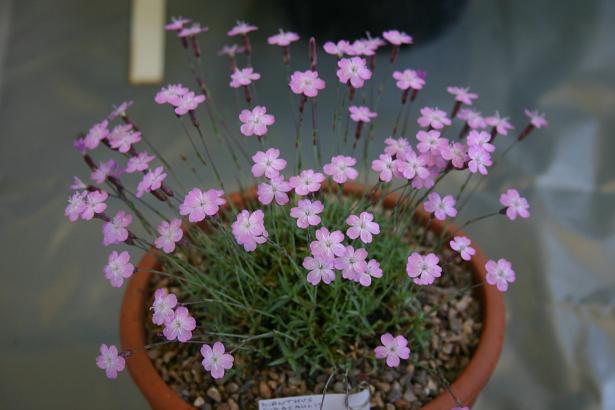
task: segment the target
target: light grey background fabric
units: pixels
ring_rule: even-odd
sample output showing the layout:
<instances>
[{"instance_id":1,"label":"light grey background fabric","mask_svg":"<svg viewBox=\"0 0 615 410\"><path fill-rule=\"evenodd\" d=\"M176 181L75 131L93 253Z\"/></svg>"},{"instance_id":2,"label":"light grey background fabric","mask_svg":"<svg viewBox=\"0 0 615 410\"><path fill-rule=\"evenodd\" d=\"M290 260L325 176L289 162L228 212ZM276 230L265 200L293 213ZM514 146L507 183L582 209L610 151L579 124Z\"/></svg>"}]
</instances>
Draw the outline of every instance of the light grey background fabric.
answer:
<instances>
[{"instance_id":1,"label":"light grey background fabric","mask_svg":"<svg viewBox=\"0 0 615 410\"><path fill-rule=\"evenodd\" d=\"M428 70L428 85L419 102L450 109L450 97L443 91L447 85L471 85L481 96L476 106L486 114L498 109L520 129L525 123L522 109L535 107L547 113L551 126L534 134L507 157L467 208L467 217L495 210L499 193L515 185L531 202L532 219L512 223L502 218L477 224L468 231L489 257L511 259L519 279L507 294L508 328L504 351L494 376L476 404L475 409L528 409L615 410L615 163L615 143L615 1L470 1L459 19L440 36L401 54L402 65ZM179 164L179 154L191 150L175 118L151 100L158 86L131 87L127 82L129 19L129 1L64 1L4 0L0 2L0 266L3 282L0 291L0 407L5 409L64 408L146 408L146 403L126 372L115 381L108 381L94 363L100 342L118 343L118 317L122 290L112 289L101 275L109 250L102 247L99 223L70 223L62 216L72 175L89 176L70 144L75 135L107 115L113 103L134 99L131 115L168 158L180 167L180 173L188 185L194 184L191 173ZM268 2L225 2L223 7L210 2L183 1L170 4L168 15L188 14L211 27L204 41L208 78L220 105L235 113L234 98L228 90L227 63L214 55L236 19L247 19L262 28L254 38L257 55L253 63L264 76L257 85L257 97L275 113L288 113L279 49L264 45L265 36L287 26L283 14ZM170 37L167 42L166 81L191 83L178 44ZM279 114L275 140L287 157L292 158L292 118ZM386 124L396 115L399 95L391 87L381 104L379 119ZM333 61L321 54L320 70L333 86ZM223 173L229 188L236 189L232 164L229 160ZM369 155L376 156L388 131L381 131ZM297 60L305 64L305 47L292 48ZM332 109L333 101L321 101L321 110ZM462 181L451 178L441 192ZM224 146L214 146L215 156L224 155ZM251 141L245 143L250 153L257 147ZM327 126L320 127L326 140Z\"/></svg>"}]
</instances>

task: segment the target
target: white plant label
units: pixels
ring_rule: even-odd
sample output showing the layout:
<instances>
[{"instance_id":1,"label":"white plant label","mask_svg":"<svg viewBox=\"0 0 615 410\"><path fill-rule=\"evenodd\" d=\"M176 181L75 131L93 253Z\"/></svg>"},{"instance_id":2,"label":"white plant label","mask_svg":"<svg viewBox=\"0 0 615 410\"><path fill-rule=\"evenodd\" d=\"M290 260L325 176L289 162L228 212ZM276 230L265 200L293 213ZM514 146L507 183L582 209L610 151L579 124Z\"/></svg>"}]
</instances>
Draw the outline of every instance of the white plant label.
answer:
<instances>
[{"instance_id":1,"label":"white plant label","mask_svg":"<svg viewBox=\"0 0 615 410\"><path fill-rule=\"evenodd\" d=\"M280 398L259 401L259 410L321 410L322 395L308 395L292 397ZM346 403L346 394L326 394L322 410L370 410L369 400L370 398L369 390L367 389L360 392L348 395L348 403Z\"/></svg>"}]
</instances>

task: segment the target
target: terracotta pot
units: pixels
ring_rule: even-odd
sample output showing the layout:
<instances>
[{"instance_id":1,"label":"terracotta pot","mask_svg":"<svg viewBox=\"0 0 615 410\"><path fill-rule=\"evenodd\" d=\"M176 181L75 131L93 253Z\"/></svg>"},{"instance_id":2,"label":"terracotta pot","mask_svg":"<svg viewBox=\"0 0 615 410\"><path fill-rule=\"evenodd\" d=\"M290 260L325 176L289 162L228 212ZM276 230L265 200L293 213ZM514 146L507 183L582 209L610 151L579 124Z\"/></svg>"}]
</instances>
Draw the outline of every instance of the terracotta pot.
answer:
<instances>
[{"instance_id":1,"label":"terracotta pot","mask_svg":"<svg viewBox=\"0 0 615 410\"><path fill-rule=\"evenodd\" d=\"M195 408L178 396L161 378L147 354L142 350L145 343L145 315L151 275L148 271L159 268L155 250L149 250L137 266L137 271L129 280L122 305L120 320L120 329L121 345L123 350L134 349L138 350L126 361L129 371L136 384L154 409L193 409ZM450 388L465 405L473 404L494 370L502 348L505 330L505 310L502 294L493 286L485 285L475 290L482 304L483 320L483 328L478 345L470 362ZM456 405L451 396L445 391L421 409L425 410L449 410ZM471 263L476 279L484 283L486 273L484 266L488 259L474 243L476 251ZM364 192L362 186L357 184L346 184L343 191L347 194L355 194ZM442 222L433 219L430 228L437 233L442 232L444 226ZM384 207L393 207L398 196L394 194L385 197ZM421 210L416 214L419 220L426 221L427 215ZM238 205L243 201L237 193L230 197ZM450 232L455 232L457 227L450 223L446 229ZM255 196L252 190L247 196Z\"/></svg>"}]
</instances>

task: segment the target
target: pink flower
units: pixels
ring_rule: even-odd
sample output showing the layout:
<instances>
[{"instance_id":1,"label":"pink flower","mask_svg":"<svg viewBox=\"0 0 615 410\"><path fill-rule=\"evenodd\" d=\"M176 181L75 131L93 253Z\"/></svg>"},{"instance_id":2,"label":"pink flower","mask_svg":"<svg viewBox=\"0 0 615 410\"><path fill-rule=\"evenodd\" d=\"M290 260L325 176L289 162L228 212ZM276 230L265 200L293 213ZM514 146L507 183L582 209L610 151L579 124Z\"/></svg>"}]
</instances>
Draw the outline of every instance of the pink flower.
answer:
<instances>
[{"instance_id":1,"label":"pink flower","mask_svg":"<svg viewBox=\"0 0 615 410\"><path fill-rule=\"evenodd\" d=\"M107 138L111 147L112 148L117 150L122 153L125 153L129 151L132 145L140 141L141 139L141 133L137 131L136 132L132 130L132 124L122 124L116 126L109 134Z\"/></svg>"},{"instance_id":2,"label":"pink flower","mask_svg":"<svg viewBox=\"0 0 615 410\"><path fill-rule=\"evenodd\" d=\"M154 300L151 308L153 311L152 322L157 325L162 325L167 322L172 320L174 316L174 309L177 304L177 298L175 294L171 293L169 294L166 288L158 288L154 294Z\"/></svg>"},{"instance_id":3,"label":"pink flower","mask_svg":"<svg viewBox=\"0 0 615 410\"><path fill-rule=\"evenodd\" d=\"M452 86L447 87L447 92L452 95L455 96L455 100L461 103L468 105L472 105L473 101L478 98L478 95L469 91L471 89L467 88Z\"/></svg>"},{"instance_id":4,"label":"pink flower","mask_svg":"<svg viewBox=\"0 0 615 410\"><path fill-rule=\"evenodd\" d=\"M457 215L457 211L454 206L456 201L452 195L448 195L441 197L437 192L431 192L428 196L428 200L424 202L424 207L427 212L433 213L436 219L441 220L445 220L447 216L454 217Z\"/></svg>"},{"instance_id":5,"label":"pink flower","mask_svg":"<svg viewBox=\"0 0 615 410\"><path fill-rule=\"evenodd\" d=\"M178 34L178 37L183 38L189 37L193 37L201 33L206 32L209 30L207 26L201 26L201 24L197 22L196 22L191 25L192 26L187 28L185 27L181 29Z\"/></svg>"},{"instance_id":6,"label":"pink flower","mask_svg":"<svg viewBox=\"0 0 615 410\"><path fill-rule=\"evenodd\" d=\"M335 268L342 271L342 277L349 280L358 281L361 274L365 272L367 268L367 264L365 261L368 255L367 251L362 248L355 250L351 245L347 246L343 255L334 260Z\"/></svg>"},{"instance_id":7,"label":"pink flower","mask_svg":"<svg viewBox=\"0 0 615 410\"><path fill-rule=\"evenodd\" d=\"M174 251L177 242L179 242L183 236L183 232L181 228L181 219L174 219L169 222L163 220L159 225L157 230L160 235L155 241L155 247L162 250L166 253L170 253Z\"/></svg>"},{"instance_id":8,"label":"pink flower","mask_svg":"<svg viewBox=\"0 0 615 410\"><path fill-rule=\"evenodd\" d=\"M398 155L398 159L394 161L394 165L397 171L406 179L410 180L416 177L421 178L427 178L430 174L426 164L426 158L422 155L417 155L413 150L407 150L407 151Z\"/></svg>"},{"instance_id":9,"label":"pink flower","mask_svg":"<svg viewBox=\"0 0 615 410\"><path fill-rule=\"evenodd\" d=\"M470 407L466 406L460 407L455 406L457 407L454 407L450 410L470 410Z\"/></svg>"},{"instance_id":10,"label":"pink flower","mask_svg":"<svg viewBox=\"0 0 615 410\"><path fill-rule=\"evenodd\" d=\"M355 105L349 107L349 111L351 119L356 122L361 122L370 123L371 119L377 117L377 113L370 111L369 107L363 106L353 106Z\"/></svg>"},{"instance_id":11,"label":"pink flower","mask_svg":"<svg viewBox=\"0 0 615 410\"><path fill-rule=\"evenodd\" d=\"M149 152L143 151L134 156L130 157L127 164L125 171L127 173L132 173L146 171L149 167L149 163L156 158L148 153Z\"/></svg>"},{"instance_id":12,"label":"pink flower","mask_svg":"<svg viewBox=\"0 0 615 410\"><path fill-rule=\"evenodd\" d=\"M421 77L417 71L409 69L407 69L402 72L396 70L393 74L393 79L397 80L396 84L399 89L404 91L410 89L417 90L421 90L425 84L425 80Z\"/></svg>"},{"instance_id":13,"label":"pink flower","mask_svg":"<svg viewBox=\"0 0 615 410\"><path fill-rule=\"evenodd\" d=\"M108 120L103 120L103 121L92 126L84 138L83 141L84 146L88 149L91 150L95 149L103 139L107 138L109 134L108 125Z\"/></svg>"},{"instance_id":14,"label":"pink flower","mask_svg":"<svg viewBox=\"0 0 615 410\"><path fill-rule=\"evenodd\" d=\"M180 306L175 309L173 317L165 322L165 326L163 333L167 340L171 341L176 339L180 342L188 342L192 337L192 332L196 327L196 321L190 314L187 308L183 306Z\"/></svg>"},{"instance_id":15,"label":"pink flower","mask_svg":"<svg viewBox=\"0 0 615 410\"><path fill-rule=\"evenodd\" d=\"M234 44L229 46L227 45L223 46L223 47L218 53L218 55L225 55L229 57L229 58L233 58L238 54L245 52L245 48L243 47L238 46L237 44Z\"/></svg>"},{"instance_id":16,"label":"pink flower","mask_svg":"<svg viewBox=\"0 0 615 410\"><path fill-rule=\"evenodd\" d=\"M310 169L302 171L299 176L294 176L289 179L290 184L294 189L296 194L302 196L307 195L310 193L319 191L321 187L322 182L325 180L325 176L321 173L317 173Z\"/></svg>"},{"instance_id":17,"label":"pink flower","mask_svg":"<svg viewBox=\"0 0 615 410\"><path fill-rule=\"evenodd\" d=\"M253 110L251 111L247 109L242 110L239 116L240 121L243 123L240 128L242 134L246 136L251 136L253 135L262 136L266 134L268 129L267 127L275 123L275 116L266 113L266 107L262 106L255 106Z\"/></svg>"},{"instance_id":18,"label":"pink flower","mask_svg":"<svg viewBox=\"0 0 615 410\"><path fill-rule=\"evenodd\" d=\"M85 201L83 210L80 216L84 220L91 220L95 214L99 214L103 212L107 207L105 202L108 198L108 194L103 191L93 191L87 193L86 199Z\"/></svg>"},{"instance_id":19,"label":"pink flower","mask_svg":"<svg viewBox=\"0 0 615 410\"><path fill-rule=\"evenodd\" d=\"M436 278L441 276L442 268L438 265L439 259L437 255L433 253L430 253L424 256L420 255L418 252L414 252L408 257L406 269L408 276L413 279L414 283L418 285L428 285L433 283Z\"/></svg>"},{"instance_id":20,"label":"pink flower","mask_svg":"<svg viewBox=\"0 0 615 410\"><path fill-rule=\"evenodd\" d=\"M163 104L167 103L175 105L172 103L177 101L185 94L189 93L189 89L180 84L170 84L161 89L156 95L154 99L157 104Z\"/></svg>"},{"instance_id":21,"label":"pink flower","mask_svg":"<svg viewBox=\"0 0 615 410\"><path fill-rule=\"evenodd\" d=\"M104 268L105 277L110 281L112 287L118 288L122 286L125 279L131 277L134 271L134 265L130 263L130 256L127 251L123 251L120 253L113 251L109 256L107 265Z\"/></svg>"},{"instance_id":22,"label":"pink flower","mask_svg":"<svg viewBox=\"0 0 615 410\"><path fill-rule=\"evenodd\" d=\"M540 113L537 111L531 111L526 109L525 114L529 117L531 125L538 129L540 128L547 127L549 122L545 119L545 115Z\"/></svg>"},{"instance_id":23,"label":"pink flower","mask_svg":"<svg viewBox=\"0 0 615 410\"><path fill-rule=\"evenodd\" d=\"M367 287L371 286L372 278L378 278L382 277L383 272L380 266L379 262L372 258L367 264L364 272L359 273L358 277L358 281L362 286Z\"/></svg>"},{"instance_id":24,"label":"pink flower","mask_svg":"<svg viewBox=\"0 0 615 410\"><path fill-rule=\"evenodd\" d=\"M171 103L175 108L175 113L179 116L184 115L189 112L194 110L202 103L207 99L204 95L197 95L191 91L190 92L180 95L172 99Z\"/></svg>"},{"instance_id":25,"label":"pink flower","mask_svg":"<svg viewBox=\"0 0 615 410\"><path fill-rule=\"evenodd\" d=\"M262 210L257 210L252 213L244 209L242 212L238 214L235 221L232 225L232 231L235 238L238 243L243 246L246 251L250 252L256 249L257 244L261 244L266 242L268 237L268 233L264 225L264 214Z\"/></svg>"},{"instance_id":26,"label":"pink flower","mask_svg":"<svg viewBox=\"0 0 615 410\"><path fill-rule=\"evenodd\" d=\"M451 120L447 116L445 112L437 108L423 107L420 111L421 115L417 121L420 126L425 128L430 127L436 129L441 129L445 126L451 125Z\"/></svg>"},{"instance_id":27,"label":"pink flower","mask_svg":"<svg viewBox=\"0 0 615 410\"><path fill-rule=\"evenodd\" d=\"M108 346L105 344L101 344L100 349L100 355L96 359L96 363L99 368L105 371L106 376L110 379L115 379L118 373L124 370L125 366L125 358L119 355L117 347L113 345Z\"/></svg>"},{"instance_id":28,"label":"pink flower","mask_svg":"<svg viewBox=\"0 0 615 410\"><path fill-rule=\"evenodd\" d=\"M321 281L328 285L335 280L336 276L333 270L334 264L333 260L328 258L306 256L303 261L302 266L308 270L307 279L313 286L317 286Z\"/></svg>"},{"instance_id":29,"label":"pink flower","mask_svg":"<svg viewBox=\"0 0 615 410\"><path fill-rule=\"evenodd\" d=\"M486 122L482 116L481 113L474 110L465 108L460 110L457 116L460 119L466 122L468 126L472 129L482 129L487 126Z\"/></svg>"},{"instance_id":30,"label":"pink flower","mask_svg":"<svg viewBox=\"0 0 615 410\"><path fill-rule=\"evenodd\" d=\"M293 93L298 94L302 94L308 97L316 97L319 91L325 88L325 81L319 78L318 73L315 71L308 70L303 72L297 71L292 74L289 85Z\"/></svg>"},{"instance_id":31,"label":"pink flower","mask_svg":"<svg viewBox=\"0 0 615 410\"><path fill-rule=\"evenodd\" d=\"M515 128L510 124L508 117L500 117L499 112L495 112L494 116L484 118L487 125L495 128L497 133L501 135L508 135L508 131Z\"/></svg>"},{"instance_id":32,"label":"pink flower","mask_svg":"<svg viewBox=\"0 0 615 410\"><path fill-rule=\"evenodd\" d=\"M354 41L346 50L346 54L353 56L372 56L375 54L377 47L375 47L375 43L373 43L363 39L359 39Z\"/></svg>"},{"instance_id":33,"label":"pink flower","mask_svg":"<svg viewBox=\"0 0 615 410\"><path fill-rule=\"evenodd\" d=\"M435 185L435 175L432 169L428 169L426 176L422 177L418 174L412 179L411 186L416 189L429 189Z\"/></svg>"},{"instance_id":34,"label":"pink flower","mask_svg":"<svg viewBox=\"0 0 615 410\"><path fill-rule=\"evenodd\" d=\"M345 40L341 40L336 43L330 41L325 43L323 48L327 54L338 56L336 57L340 58L345 54L346 54L350 47L350 43Z\"/></svg>"},{"instance_id":35,"label":"pink flower","mask_svg":"<svg viewBox=\"0 0 615 410\"><path fill-rule=\"evenodd\" d=\"M307 199L298 201L297 207L290 208L290 216L298 220L296 221L298 228L307 229L310 225L315 226L321 222L321 218L318 215L324 210L324 206L321 201L311 201Z\"/></svg>"},{"instance_id":36,"label":"pink flower","mask_svg":"<svg viewBox=\"0 0 615 410\"><path fill-rule=\"evenodd\" d=\"M370 79L372 75L371 71L367 68L365 58L353 57L351 58L344 58L339 60L337 65L338 65L337 75L340 82L344 84L350 83L353 88L361 88L364 84L365 81Z\"/></svg>"},{"instance_id":37,"label":"pink flower","mask_svg":"<svg viewBox=\"0 0 615 410\"><path fill-rule=\"evenodd\" d=\"M408 359L410 354L410 350L407 346L407 339L402 336L397 336L395 337L389 333L385 333L380 338L382 345L375 348L375 352L376 358L381 359L386 358L386 364L390 367L398 367L400 363L400 359Z\"/></svg>"},{"instance_id":38,"label":"pink flower","mask_svg":"<svg viewBox=\"0 0 615 410\"><path fill-rule=\"evenodd\" d=\"M357 163L356 159L348 156L339 155L331 158L331 163L325 164L323 168L324 173L332 177L335 182L340 184L344 183L348 180L355 180L358 176L358 172L352 167Z\"/></svg>"},{"instance_id":39,"label":"pink flower","mask_svg":"<svg viewBox=\"0 0 615 410\"><path fill-rule=\"evenodd\" d=\"M132 107L133 101L125 101L118 105L117 106L113 105L113 109L111 113L109 114L108 118L109 120L113 120L119 117L124 117L126 116L126 112L131 105Z\"/></svg>"},{"instance_id":40,"label":"pink flower","mask_svg":"<svg viewBox=\"0 0 615 410\"><path fill-rule=\"evenodd\" d=\"M428 130L430 131L419 130L416 136L419 142L417 145L418 152L425 153L440 154L440 148L447 143L447 140L443 138L440 138L440 132L436 130Z\"/></svg>"},{"instance_id":41,"label":"pink flower","mask_svg":"<svg viewBox=\"0 0 615 410\"><path fill-rule=\"evenodd\" d=\"M338 230L331 232L326 228L322 227L316 231L315 235L317 240L310 243L310 250L313 255L319 258L332 260L337 256L343 256L345 253L345 248L342 242L344 239L344 234Z\"/></svg>"},{"instance_id":42,"label":"pink flower","mask_svg":"<svg viewBox=\"0 0 615 410\"><path fill-rule=\"evenodd\" d=\"M403 44L412 44L413 40L412 37L404 32L401 32L397 30L391 30L383 32L383 37L390 43L396 46L399 46Z\"/></svg>"},{"instance_id":43,"label":"pink flower","mask_svg":"<svg viewBox=\"0 0 615 410\"><path fill-rule=\"evenodd\" d=\"M373 222L373 214L366 212L362 212L359 216L351 215L347 218L346 223L351 227L346 231L347 236L353 240L359 238L363 243L367 244L372 242L372 235L376 235L380 233L380 226L375 222Z\"/></svg>"},{"instance_id":44,"label":"pink flower","mask_svg":"<svg viewBox=\"0 0 615 410\"><path fill-rule=\"evenodd\" d=\"M167 175L164 171L163 166L159 166L153 171L149 171L144 175L142 179L139 183L137 187L136 197L141 198L145 192L150 192L155 191L161 188L163 182L166 178Z\"/></svg>"},{"instance_id":45,"label":"pink flower","mask_svg":"<svg viewBox=\"0 0 615 410\"><path fill-rule=\"evenodd\" d=\"M471 242L469 238L462 236L455 236L454 239L449 242L450 248L458 252L463 260L470 261L472 257L476 253L475 249L470 246Z\"/></svg>"},{"instance_id":46,"label":"pink flower","mask_svg":"<svg viewBox=\"0 0 615 410\"><path fill-rule=\"evenodd\" d=\"M103 184L108 176L119 177L121 174L121 170L116 162L112 159L104 162L101 162L95 170L91 174L91 179L98 184Z\"/></svg>"},{"instance_id":47,"label":"pink flower","mask_svg":"<svg viewBox=\"0 0 615 410\"><path fill-rule=\"evenodd\" d=\"M214 379L220 379L224 377L225 370L231 369L233 367L234 359L232 355L225 352L225 346L220 342L214 342L213 348L206 344L202 345L200 352L203 357L202 364L205 370L210 372Z\"/></svg>"},{"instance_id":48,"label":"pink flower","mask_svg":"<svg viewBox=\"0 0 615 410\"><path fill-rule=\"evenodd\" d=\"M490 154L482 149L478 147L470 147L468 153L470 160L468 163L468 167L471 173L475 173L479 172L483 175L488 175L487 167L491 166L492 162Z\"/></svg>"},{"instance_id":49,"label":"pink flower","mask_svg":"<svg viewBox=\"0 0 615 410\"><path fill-rule=\"evenodd\" d=\"M70 186L70 188L71 190L76 191L83 190L87 188L87 186L79 177L75 176L73 178L73 182Z\"/></svg>"},{"instance_id":50,"label":"pink flower","mask_svg":"<svg viewBox=\"0 0 615 410\"><path fill-rule=\"evenodd\" d=\"M467 140L468 147L478 147L483 150L489 153L493 152L495 150L495 146L489 142L491 139L491 135L487 132L483 131L471 130L468 135Z\"/></svg>"},{"instance_id":51,"label":"pink flower","mask_svg":"<svg viewBox=\"0 0 615 410\"><path fill-rule=\"evenodd\" d=\"M85 145L85 139L83 138L78 138L74 140L73 144L73 148L79 152L80 154L84 154L87 152L87 148Z\"/></svg>"},{"instance_id":52,"label":"pink flower","mask_svg":"<svg viewBox=\"0 0 615 410\"><path fill-rule=\"evenodd\" d=\"M289 46L293 42L297 41L300 38L298 34L293 32L285 32L280 29L279 33L275 35L269 37L267 41L269 45L276 45L284 47Z\"/></svg>"},{"instance_id":53,"label":"pink flower","mask_svg":"<svg viewBox=\"0 0 615 410\"><path fill-rule=\"evenodd\" d=\"M260 74L255 72L253 68L249 67L242 69L236 69L231 75L231 79L230 86L233 88L238 88L242 86L246 86L250 85L254 81L260 79Z\"/></svg>"},{"instance_id":54,"label":"pink flower","mask_svg":"<svg viewBox=\"0 0 615 410\"><path fill-rule=\"evenodd\" d=\"M238 21L237 24L226 34L229 36L245 35L249 33L250 32L255 31L259 28L255 26L247 23L246 22Z\"/></svg>"},{"instance_id":55,"label":"pink flower","mask_svg":"<svg viewBox=\"0 0 615 410\"><path fill-rule=\"evenodd\" d=\"M108 246L112 244L118 244L127 240L129 235L127 228L132 222L132 216L124 211L118 211L116 215L108 222L104 223L102 228L103 234L103 245Z\"/></svg>"},{"instance_id":56,"label":"pink flower","mask_svg":"<svg viewBox=\"0 0 615 410\"><path fill-rule=\"evenodd\" d=\"M491 285L496 285L497 289L502 292L507 291L509 283L514 283L516 279L515 273L512 269L511 264L508 260L501 258L497 262L490 260L486 263L485 268L487 271L486 282Z\"/></svg>"},{"instance_id":57,"label":"pink flower","mask_svg":"<svg viewBox=\"0 0 615 410\"><path fill-rule=\"evenodd\" d=\"M271 148L264 152L258 150L252 157L254 164L251 170L254 177L260 177L264 175L267 178L271 178L279 176L280 171L284 170L287 164L287 162L283 159L279 158L280 154L279 149Z\"/></svg>"},{"instance_id":58,"label":"pink flower","mask_svg":"<svg viewBox=\"0 0 615 410\"><path fill-rule=\"evenodd\" d=\"M529 204L526 198L521 197L518 191L514 189L508 189L505 193L501 194L499 201L502 205L506 207L506 213L507 217L511 220L515 220L518 215L523 218L527 218L530 216L529 211Z\"/></svg>"},{"instance_id":59,"label":"pink flower","mask_svg":"<svg viewBox=\"0 0 615 410\"><path fill-rule=\"evenodd\" d=\"M467 150L466 145L462 143L448 143L450 144L445 144L440 147L440 153L443 159L451 162L455 168L460 169L464 168L465 163L468 159Z\"/></svg>"},{"instance_id":60,"label":"pink flower","mask_svg":"<svg viewBox=\"0 0 615 410\"><path fill-rule=\"evenodd\" d=\"M394 162L393 158L389 155L385 154L381 154L377 160L372 160L372 170L379 173L379 179L384 182L389 182L392 180L394 168Z\"/></svg>"},{"instance_id":61,"label":"pink flower","mask_svg":"<svg viewBox=\"0 0 615 410\"><path fill-rule=\"evenodd\" d=\"M225 194L222 190L210 189L207 191L202 191L198 188L193 188L186 196L179 209L180 215L188 215L189 222L199 222L203 220L208 216L212 216L217 214L220 207L226 203L225 199L221 197Z\"/></svg>"},{"instance_id":62,"label":"pink flower","mask_svg":"<svg viewBox=\"0 0 615 410\"><path fill-rule=\"evenodd\" d=\"M181 16L179 17L173 17L171 18L171 22L165 25L165 30L170 31L178 31L182 29L184 25L190 22L190 20L182 17Z\"/></svg>"},{"instance_id":63,"label":"pink flower","mask_svg":"<svg viewBox=\"0 0 615 410\"><path fill-rule=\"evenodd\" d=\"M406 151L409 147L409 143L407 139L402 137L403 138L395 139L390 137L385 139L386 146L384 150L385 154L392 156L398 155Z\"/></svg>"},{"instance_id":64,"label":"pink flower","mask_svg":"<svg viewBox=\"0 0 615 410\"><path fill-rule=\"evenodd\" d=\"M289 197L287 193L293 189L290 184L284 180L283 176L275 176L270 179L268 183L259 183L257 191L258 200L264 205L269 205L275 198L275 202L279 205L286 205L289 201Z\"/></svg>"}]
</instances>

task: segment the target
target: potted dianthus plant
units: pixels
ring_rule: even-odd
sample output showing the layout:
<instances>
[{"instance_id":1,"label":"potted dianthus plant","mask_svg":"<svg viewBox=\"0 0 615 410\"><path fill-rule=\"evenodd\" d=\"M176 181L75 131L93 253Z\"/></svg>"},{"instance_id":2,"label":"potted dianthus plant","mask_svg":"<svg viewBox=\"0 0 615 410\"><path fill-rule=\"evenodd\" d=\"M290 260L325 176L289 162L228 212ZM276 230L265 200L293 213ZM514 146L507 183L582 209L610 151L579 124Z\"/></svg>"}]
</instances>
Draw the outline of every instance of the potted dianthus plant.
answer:
<instances>
[{"instance_id":1,"label":"potted dianthus plant","mask_svg":"<svg viewBox=\"0 0 615 410\"><path fill-rule=\"evenodd\" d=\"M495 368L503 342L505 324L503 294L516 279L510 260L486 257L461 229L486 218L529 218L529 204L513 187L504 191L492 213L455 220L488 174L517 143L548 123L540 113L526 110L530 122L512 136L513 125L498 113L485 117L472 108L478 96L465 87L447 87L452 103L448 112L432 106L421 107L415 121L410 108L418 103L428 85L424 71L397 66L399 50L413 43L411 35L393 29L377 37L324 43L325 58L337 59L337 82L326 84L317 68L317 40L309 38L309 66L294 67L289 48L300 36L282 30L268 38L268 44L281 48L281 62L288 74L279 86L289 89L288 113L271 112L255 91L260 77L250 35L258 27L240 22L227 33L240 44L224 46L220 52L230 64L230 91L236 92L237 109L218 108L205 79L199 39L208 28L184 18L174 18L165 28L179 38L195 80L194 89L177 83L163 87L152 99L180 123L193 151L175 162L192 170L191 178L182 178L147 139L148 129L127 113L132 102L124 102L73 142L90 170L88 183L75 176L65 213L69 220L101 221L103 245L113 247L103 271L111 286L120 288L127 283L121 317L121 345L102 344L95 364L112 380L126 367L153 408L253 409L300 408L446 409L470 407ZM283 153L273 145L277 119L284 114L295 121L294 152ZM378 103L386 89L400 95L394 124L378 123ZM235 193L227 192L220 163L231 164L241 188ZM337 99L333 112L318 112L318 99ZM446 177L460 181L458 189L439 192ZM370 145L382 142L384 151L370 158ZM212 156L211 145L216 143L228 157ZM375 58L385 48L386 59Z\"/></svg>"}]
</instances>

